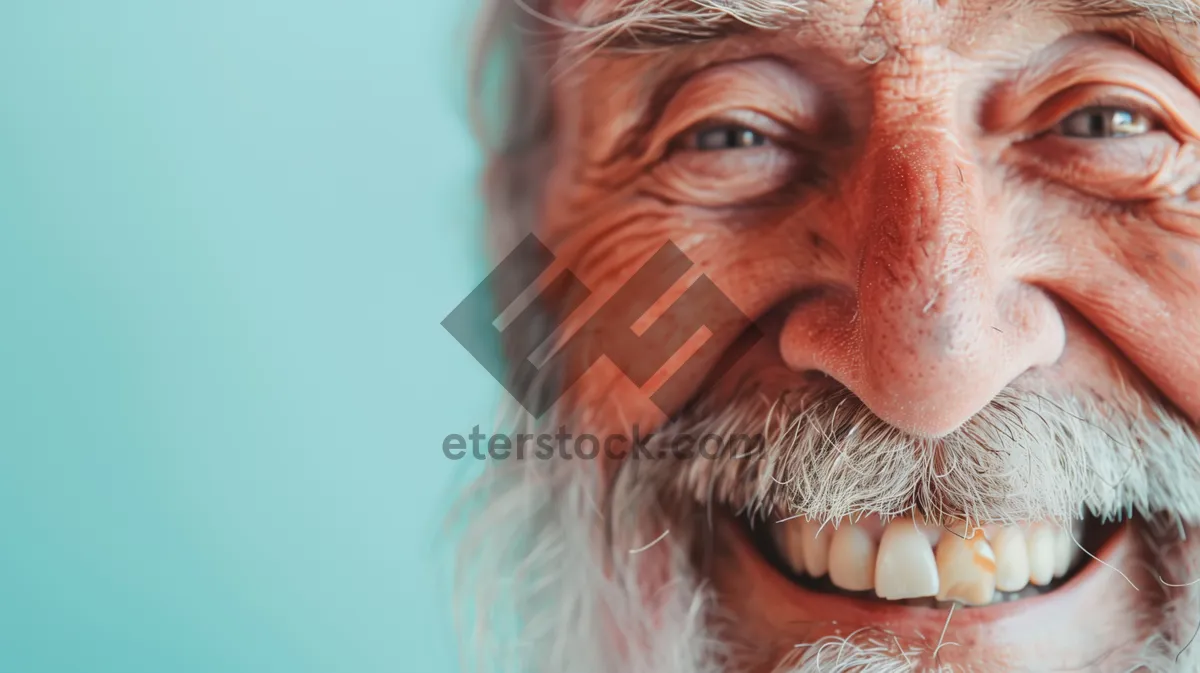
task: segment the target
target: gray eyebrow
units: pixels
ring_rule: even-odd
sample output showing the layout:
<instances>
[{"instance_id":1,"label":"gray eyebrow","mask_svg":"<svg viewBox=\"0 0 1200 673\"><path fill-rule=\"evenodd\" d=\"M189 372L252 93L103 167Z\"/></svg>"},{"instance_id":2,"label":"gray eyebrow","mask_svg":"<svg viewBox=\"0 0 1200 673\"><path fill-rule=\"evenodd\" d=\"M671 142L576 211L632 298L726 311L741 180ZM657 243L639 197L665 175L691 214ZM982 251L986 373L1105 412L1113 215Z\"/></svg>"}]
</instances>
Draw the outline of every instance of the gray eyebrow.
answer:
<instances>
[{"instance_id":1,"label":"gray eyebrow","mask_svg":"<svg viewBox=\"0 0 1200 673\"><path fill-rule=\"evenodd\" d=\"M837 0L643 0L635 3L623 3L619 12L589 25L573 28L572 47L587 51L641 51L676 45L710 41L758 30L772 30L803 20L811 3ZM1200 3L1195 0L1009 0L1012 5L1044 5L1052 11L1071 16L1150 21L1156 23L1200 25Z\"/></svg>"}]
</instances>

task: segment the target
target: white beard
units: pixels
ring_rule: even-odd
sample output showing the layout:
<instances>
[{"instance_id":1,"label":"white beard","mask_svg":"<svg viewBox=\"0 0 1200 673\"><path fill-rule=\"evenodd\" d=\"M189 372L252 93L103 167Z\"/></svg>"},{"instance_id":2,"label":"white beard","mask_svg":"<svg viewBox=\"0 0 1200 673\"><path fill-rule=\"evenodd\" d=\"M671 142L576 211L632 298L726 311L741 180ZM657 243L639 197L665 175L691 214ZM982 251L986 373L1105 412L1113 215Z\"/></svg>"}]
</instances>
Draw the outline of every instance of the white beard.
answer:
<instances>
[{"instance_id":1,"label":"white beard","mask_svg":"<svg viewBox=\"0 0 1200 673\"><path fill-rule=\"evenodd\" d=\"M666 487L687 494L698 486L686 469L666 462L643 473L619 471L610 489L602 486L596 462L555 458L494 461L468 493L459 512L463 526L457 578L460 629L464 637L463 654L471 670L527 673L733 673L755 658L723 635L721 609L696 566L694 552L708 527L703 506L689 502L687 511L666 511L659 496ZM1108 487L1042 484L1009 509L983 499L972 502L978 515L1047 513L1076 496L1098 515L1113 515L1127 510L1150 514L1174 499L1171 509L1193 523L1200 508L1200 450L1191 429L1160 414L1144 428L1129 423L1130 436L1112 436L1113 428L1086 437L1105 446L1061 443L1057 477L1098 475ZM904 644L873 631L801 644L774 669L779 673L939 670L916 662L929 662L940 643ZM1149 639L1129 670L1144 666L1153 671L1200 671L1200 647L1190 648L1175 662L1195 623L1199 592L1180 587L1163 607L1170 629ZM785 480L773 473L750 479L736 467L717 468L743 478L732 482L759 486L751 492L733 490L716 498L727 505L734 498L743 511L763 507L781 494L794 505L803 493L778 489ZM829 479L832 466L797 452L804 444L768 445L770 452L786 459L769 461L766 470L816 470L818 478ZM1136 455L1113 450L1120 445L1140 448ZM729 430L729 418L717 418L712 424ZM861 493L842 494L861 506ZM1047 494L1044 501L1028 500L1037 491ZM711 488L721 477L705 473ZM844 479L845 489L862 488ZM1062 417L1078 418L1078 408Z\"/></svg>"},{"instance_id":2,"label":"white beard","mask_svg":"<svg viewBox=\"0 0 1200 673\"><path fill-rule=\"evenodd\" d=\"M494 463L469 494L469 522L459 554L459 589L469 585L473 590L459 596L461 626L477 670L531 673L685 673L720 673L707 622L712 597L699 585L677 530L640 553L630 553L661 536L671 525L660 513L644 510L633 528L616 524L610 547L601 510L595 464L554 460L515 460ZM646 596L644 573L659 568L672 578L670 583Z\"/></svg>"}]
</instances>

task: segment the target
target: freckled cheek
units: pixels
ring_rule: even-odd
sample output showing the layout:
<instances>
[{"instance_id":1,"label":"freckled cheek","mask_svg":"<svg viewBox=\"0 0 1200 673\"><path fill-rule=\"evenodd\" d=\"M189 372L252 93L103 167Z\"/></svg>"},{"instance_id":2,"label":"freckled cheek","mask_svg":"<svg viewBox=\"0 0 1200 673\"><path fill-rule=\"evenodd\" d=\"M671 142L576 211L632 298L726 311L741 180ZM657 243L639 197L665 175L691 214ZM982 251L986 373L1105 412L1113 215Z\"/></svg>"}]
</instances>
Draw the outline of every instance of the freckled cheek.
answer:
<instances>
[{"instance_id":1,"label":"freckled cheek","mask_svg":"<svg viewBox=\"0 0 1200 673\"><path fill-rule=\"evenodd\" d=\"M1173 271L1192 280L1192 286L1200 292L1200 245L1191 245L1184 249L1168 249L1163 257Z\"/></svg>"},{"instance_id":2,"label":"freckled cheek","mask_svg":"<svg viewBox=\"0 0 1200 673\"><path fill-rule=\"evenodd\" d=\"M1163 234L1127 246L1126 268L1147 282L1153 292L1171 303L1181 302L1200 306L1200 241L1187 239L1173 234Z\"/></svg>"}]
</instances>

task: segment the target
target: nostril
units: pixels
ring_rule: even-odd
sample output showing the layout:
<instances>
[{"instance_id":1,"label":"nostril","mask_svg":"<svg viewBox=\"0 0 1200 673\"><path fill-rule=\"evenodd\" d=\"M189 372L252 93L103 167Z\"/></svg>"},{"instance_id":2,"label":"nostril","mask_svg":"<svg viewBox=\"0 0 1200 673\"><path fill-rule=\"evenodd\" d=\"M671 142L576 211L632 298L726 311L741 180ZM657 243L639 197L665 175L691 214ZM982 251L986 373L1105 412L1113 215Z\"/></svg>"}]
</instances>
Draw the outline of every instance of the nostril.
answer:
<instances>
[{"instance_id":1,"label":"nostril","mask_svg":"<svg viewBox=\"0 0 1200 673\"><path fill-rule=\"evenodd\" d=\"M853 290L826 284L818 284L805 287L793 293L781 302L777 307L772 310L772 314L779 316L784 319L795 311L814 304L818 304L831 297L844 297L852 301L854 296Z\"/></svg>"},{"instance_id":2,"label":"nostril","mask_svg":"<svg viewBox=\"0 0 1200 673\"><path fill-rule=\"evenodd\" d=\"M800 373L801 378L804 383L814 385L827 384L835 381L835 379L819 369L806 369Z\"/></svg>"}]
</instances>

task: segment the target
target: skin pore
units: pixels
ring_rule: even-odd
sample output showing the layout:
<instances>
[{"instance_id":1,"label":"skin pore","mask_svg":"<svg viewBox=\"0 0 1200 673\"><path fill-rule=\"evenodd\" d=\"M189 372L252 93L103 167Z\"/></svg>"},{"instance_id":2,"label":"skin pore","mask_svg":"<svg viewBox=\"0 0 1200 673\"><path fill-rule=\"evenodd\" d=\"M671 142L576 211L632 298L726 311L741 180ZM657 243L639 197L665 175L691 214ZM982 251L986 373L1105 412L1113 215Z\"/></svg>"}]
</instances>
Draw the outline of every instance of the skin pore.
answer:
<instances>
[{"instance_id":1,"label":"skin pore","mask_svg":"<svg viewBox=\"0 0 1200 673\"><path fill-rule=\"evenodd\" d=\"M1200 81L1193 62L1200 34L1169 2L1152 11L1119 2L944 0L844 0L837 2L572 2L543 9L559 31L546 101L553 116L531 229L591 292L594 305L612 296L665 241L673 241L696 266L643 319L650 325L702 274L763 331L764 337L719 385L695 383L676 405L663 410L648 395L687 361L686 352L640 387L603 359L588 370L556 407L554 419L599 435L645 428L762 426L791 394L814 406L834 395L849 402L812 415L833 427L850 409L875 430L872 441L846 438L840 446L864 452L860 468L895 447L989 469L950 477L946 464L914 460L887 480L855 480L854 465L821 459L817 439L775 436L776 467L630 466L628 459L493 467L491 509L508 502L508 519L484 518L485 534L542 540L516 562L519 577L543 576L537 591L515 602L528 617L546 599L568 607L518 635L535 670L684 672L842 670L1195 670L1182 649L1196 627L1196 595L1178 585L1200 578L1200 552L1189 532L1199 519L1200 457L1200 208ZM830 523L860 516L920 515L978 523L1066 521L1082 514L1125 520L1093 561L1052 592L1019 601L955 612L868 602L817 592L788 580L758 548L742 520L752 510L758 526L796 515ZM1077 429L1012 442L978 429L994 413L1026 431L1037 413L1051 424L1083 419ZM1020 466L1047 460L1037 488ZM978 457L1000 448L996 464ZM829 485L817 495L803 482Z\"/></svg>"}]
</instances>

